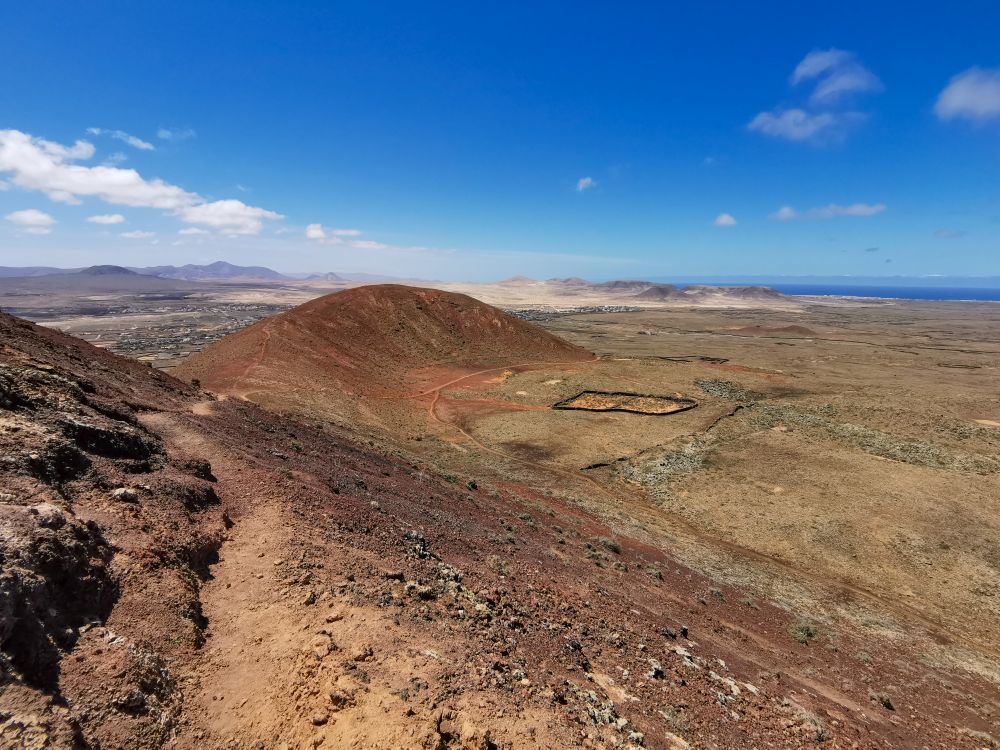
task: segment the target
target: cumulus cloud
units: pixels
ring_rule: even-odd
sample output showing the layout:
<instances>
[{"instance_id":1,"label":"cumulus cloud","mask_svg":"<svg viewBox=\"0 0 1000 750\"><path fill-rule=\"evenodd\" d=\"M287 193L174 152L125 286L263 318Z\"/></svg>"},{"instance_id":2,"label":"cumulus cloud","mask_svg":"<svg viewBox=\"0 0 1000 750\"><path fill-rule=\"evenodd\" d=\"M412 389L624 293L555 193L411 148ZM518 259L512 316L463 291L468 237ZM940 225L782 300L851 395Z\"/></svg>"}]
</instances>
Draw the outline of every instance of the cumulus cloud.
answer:
<instances>
[{"instance_id":1,"label":"cumulus cloud","mask_svg":"<svg viewBox=\"0 0 1000 750\"><path fill-rule=\"evenodd\" d=\"M878 78L858 61L854 53L837 49L811 51L796 67L789 80L794 87L808 81L814 83L806 104L793 107L781 106L758 113L748 124L749 129L772 137L801 142L824 143L841 140L857 125L867 119L865 114L850 107L845 100L852 99L861 94L879 92L884 88Z\"/></svg>"},{"instance_id":2,"label":"cumulus cloud","mask_svg":"<svg viewBox=\"0 0 1000 750\"><path fill-rule=\"evenodd\" d=\"M581 177L577 182L576 187L577 192L583 192L596 186L597 182L590 176Z\"/></svg>"},{"instance_id":3,"label":"cumulus cloud","mask_svg":"<svg viewBox=\"0 0 1000 750\"><path fill-rule=\"evenodd\" d=\"M870 204L860 203L845 205L831 203L825 206L810 209L802 213L787 205L768 215L770 219L780 221L788 221L801 218L822 220L840 217L865 217L877 215L887 210L887 206L883 203Z\"/></svg>"},{"instance_id":4,"label":"cumulus cloud","mask_svg":"<svg viewBox=\"0 0 1000 750\"><path fill-rule=\"evenodd\" d=\"M97 128L88 128L86 133L96 136L106 136L123 142L139 150L155 150L155 146L148 142L121 130L112 130Z\"/></svg>"},{"instance_id":5,"label":"cumulus cloud","mask_svg":"<svg viewBox=\"0 0 1000 750\"><path fill-rule=\"evenodd\" d=\"M284 218L281 214L261 208L250 206L236 199L225 199L208 203L186 206L178 209L177 214L187 223L211 227L225 234L238 235L247 235L258 234L263 227L263 219L278 220Z\"/></svg>"},{"instance_id":6,"label":"cumulus cloud","mask_svg":"<svg viewBox=\"0 0 1000 750\"><path fill-rule=\"evenodd\" d=\"M940 93L934 108L937 116L944 120L965 119L979 122L994 118L1000 117L1000 69L985 69L974 67L953 77L947 87Z\"/></svg>"},{"instance_id":7,"label":"cumulus cloud","mask_svg":"<svg viewBox=\"0 0 1000 750\"><path fill-rule=\"evenodd\" d=\"M49 226L57 222L51 215L37 209L24 209L7 214L5 218L9 221L20 226Z\"/></svg>"},{"instance_id":8,"label":"cumulus cloud","mask_svg":"<svg viewBox=\"0 0 1000 750\"><path fill-rule=\"evenodd\" d=\"M729 213L722 213L717 216L713 222L715 226L726 227L735 226L737 223L736 219Z\"/></svg>"},{"instance_id":9,"label":"cumulus cloud","mask_svg":"<svg viewBox=\"0 0 1000 750\"><path fill-rule=\"evenodd\" d=\"M317 240L321 240L326 239L327 235L321 224L315 223L307 226L305 232L306 239Z\"/></svg>"},{"instance_id":10,"label":"cumulus cloud","mask_svg":"<svg viewBox=\"0 0 1000 750\"><path fill-rule=\"evenodd\" d=\"M15 130L0 130L0 173L13 173L12 182L22 188L41 191L54 201L78 204L81 197L96 197L112 204L149 207L171 210L198 201L197 195L159 180L145 180L135 170L104 166L84 166L73 162L90 159L94 154L94 146L84 141L78 141L70 147L46 141Z\"/></svg>"},{"instance_id":11,"label":"cumulus cloud","mask_svg":"<svg viewBox=\"0 0 1000 750\"><path fill-rule=\"evenodd\" d=\"M19 227L22 232L30 234L37 234L41 235L50 233L50 227L57 222L51 215L37 209L25 209L6 214L5 219Z\"/></svg>"},{"instance_id":12,"label":"cumulus cloud","mask_svg":"<svg viewBox=\"0 0 1000 750\"><path fill-rule=\"evenodd\" d=\"M162 127L157 130L157 137L163 140L172 141L177 141L184 140L195 137L196 134L194 130L189 128L183 129L171 129Z\"/></svg>"},{"instance_id":13,"label":"cumulus cloud","mask_svg":"<svg viewBox=\"0 0 1000 750\"><path fill-rule=\"evenodd\" d=\"M110 225L119 224L125 222L125 217L121 214L104 214L91 216L86 219L87 222L95 224L106 225Z\"/></svg>"},{"instance_id":14,"label":"cumulus cloud","mask_svg":"<svg viewBox=\"0 0 1000 750\"><path fill-rule=\"evenodd\" d=\"M278 220L284 218L278 213L249 205L237 200L223 200L208 202L199 195L158 179L145 179L136 170L104 165L88 166L76 163L94 157L94 146L82 140L68 146L43 140L17 130L0 130L0 175L10 174L12 183L22 188L43 192L53 201L79 205L83 197L94 197L114 205L154 208L169 211L186 223L211 227L225 234L256 234L261 230L264 220Z\"/></svg>"},{"instance_id":15,"label":"cumulus cloud","mask_svg":"<svg viewBox=\"0 0 1000 750\"><path fill-rule=\"evenodd\" d=\"M136 230L133 231L121 233L120 236L128 239L147 239L155 237L155 232Z\"/></svg>"},{"instance_id":16,"label":"cumulus cloud","mask_svg":"<svg viewBox=\"0 0 1000 750\"><path fill-rule=\"evenodd\" d=\"M858 61L853 52L832 48L828 50L813 50L798 64L791 77L792 84L796 85L805 81L816 80L816 85L810 97L813 102L820 103L836 100L850 94L876 92L883 90L883 86L877 77Z\"/></svg>"}]
</instances>

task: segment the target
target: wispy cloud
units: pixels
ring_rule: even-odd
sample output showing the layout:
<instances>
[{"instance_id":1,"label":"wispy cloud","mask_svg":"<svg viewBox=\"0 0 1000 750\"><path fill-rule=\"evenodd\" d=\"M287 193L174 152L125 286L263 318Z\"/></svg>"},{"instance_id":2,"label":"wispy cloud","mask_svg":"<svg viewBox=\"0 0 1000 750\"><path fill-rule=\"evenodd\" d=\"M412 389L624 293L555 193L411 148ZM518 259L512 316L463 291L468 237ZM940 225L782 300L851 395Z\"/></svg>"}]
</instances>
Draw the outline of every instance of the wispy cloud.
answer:
<instances>
[{"instance_id":1,"label":"wispy cloud","mask_svg":"<svg viewBox=\"0 0 1000 750\"><path fill-rule=\"evenodd\" d=\"M259 234L265 221L276 221L284 218L280 213L252 206L235 199L208 201L199 195L158 179L145 179L135 170L104 165L88 166L76 163L93 158L95 151L93 145L83 140L67 146L37 138L17 130L0 130L0 174L10 174L12 183L24 189L43 192L53 201L78 205L83 197L95 197L114 205L154 208L167 211L186 223L210 228L227 235Z\"/></svg>"},{"instance_id":2,"label":"wispy cloud","mask_svg":"<svg viewBox=\"0 0 1000 750\"><path fill-rule=\"evenodd\" d=\"M770 136L795 141L806 141L837 140L843 138L852 126L864 121L865 115L859 112L844 112L840 113L828 112L810 113L800 108L762 112L755 116L748 125L749 129Z\"/></svg>"},{"instance_id":3,"label":"wispy cloud","mask_svg":"<svg viewBox=\"0 0 1000 750\"><path fill-rule=\"evenodd\" d=\"M815 103L827 103L851 94L881 92L884 87L876 76L858 61L853 52L832 48L827 50L813 50L797 66L791 77L791 84L797 85L805 81L817 81L809 100Z\"/></svg>"},{"instance_id":4,"label":"wispy cloud","mask_svg":"<svg viewBox=\"0 0 1000 750\"><path fill-rule=\"evenodd\" d=\"M798 212L790 206L783 206L773 213L769 214L769 219L780 221L787 221L792 220L798 217Z\"/></svg>"},{"instance_id":5,"label":"wispy cloud","mask_svg":"<svg viewBox=\"0 0 1000 750\"><path fill-rule=\"evenodd\" d=\"M92 127L87 129L87 133L96 136L106 136L123 142L139 150L156 150L154 145L135 136L121 130L112 130Z\"/></svg>"},{"instance_id":6,"label":"wispy cloud","mask_svg":"<svg viewBox=\"0 0 1000 750\"><path fill-rule=\"evenodd\" d=\"M49 234L51 231L51 226L58 222L50 215L38 209L25 209L12 212L5 216L6 220L16 225L22 232L30 234Z\"/></svg>"},{"instance_id":7,"label":"wispy cloud","mask_svg":"<svg viewBox=\"0 0 1000 750\"><path fill-rule=\"evenodd\" d=\"M943 228L935 231L934 236L940 239L958 239L966 236L967 232L963 230L956 230Z\"/></svg>"},{"instance_id":8,"label":"wispy cloud","mask_svg":"<svg viewBox=\"0 0 1000 750\"><path fill-rule=\"evenodd\" d=\"M372 250L383 250L390 249L391 246L385 243L369 240L348 240L347 244L352 247L359 249Z\"/></svg>"},{"instance_id":9,"label":"wispy cloud","mask_svg":"<svg viewBox=\"0 0 1000 750\"><path fill-rule=\"evenodd\" d=\"M720 213L714 220L714 225L720 227L728 227L735 226L737 223L736 219L729 213Z\"/></svg>"},{"instance_id":10,"label":"wispy cloud","mask_svg":"<svg viewBox=\"0 0 1000 750\"><path fill-rule=\"evenodd\" d=\"M937 116L943 120L964 119L979 122L1000 117L1000 69L985 69L974 67L953 77L939 95L934 109Z\"/></svg>"},{"instance_id":11,"label":"wispy cloud","mask_svg":"<svg viewBox=\"0 0 1000 750\"><path fill-rule=\"evenodd\" d=\"M86 221L90 223L102 225L112 225L124 223L126 219L122 214L114 213L116 214L108 214L94 215L87 218Z\"/></svg>"},{"instance_id":12,"label":"wispy cloud","mask_svg":"<svg viewBox=\"0 0 1000 750\"><path fill-rule=\"evenodd\" d=\"M179 129L173 129L160 127L157 132L157 137L161 139L174 142L193 138L197 135L194 130L189 128Z\"/></svg>"},{"instance_id":13,"label":"wispy cloud","mask_svg":"<svg viewBox=\"0 0 1000 750\"><path fill-rule=\"evenodd\" d=\"M810 52L796 67L790 78L791 86L797 86L806 82L815 83L806 103L799 106L780 106L758 113L748 124L749 129L769 136L793 141L819 144L842 140L853 128L864 121L867 115L846 105L848 100L865 93L875 93L883 90L882 84L874 74L859 62L854 53L833 48Z\"/></svg>"},{"instance_id":14,"label":"wispy cloud","mask_svg":"<svg viewBox=\"0 0 1000 750\"><path fill-rule=\"evenodd\" d=\"M597 183L591 176L586 176L579 179L576 184L576 192L583 192L594 187L596 187Z\"/></svg>"},{"instance_id":15,"label":"wispy cloud","mask_svg":"<svg viewBox=\"0 0 1000 750\"><path fill-rule=\"evenodd\" d=\"M115 167L127 161L127 156L124 152L118 151L110 154L105 157L102 163L105 166Z\"/></svg>"},{"instance_id":16,"label":"wispy cloud","mask_svg":"<svg viewBox=\"0 0 1000 750\"><path fill-rule=\"evenodd\" d=\"M877 215L887 210L887 206L883 203L870 204L860 203L845 205L831 203L825 206L810 209L801 213L790 206L784 206L769 215L770 219L780 221L789 221L797 219L808 219L821 220L842 217L865 217Z\"/></svg>"},{"instance_id":17,"label":"wispy cloud","mask_svg":"<svg viewBox=\"0 0 1000 750\"><path fill-rule=\"evenodd\" d=\"M315 223L307 226L305 232L306 239L324 242L327 244L343 244L346 242L344 238L350 238L362 236L362 230L346 228L324 228L321 224Z\"/></svg>"},{"instance_id":18,"label":"wispy cloud","mask_svg":"<svg viewBox=\"0 0 1000 750\"><path fill-rule=\"evenodd\" d=\"M134 231L125 232L120 234L121 237L129 239L147 239L155 237L155 232L138 230L132 230Z\"/></svg>"},{"instance_id":19,"label":"wispy cloud","mask_svg":"<svg viewBox=\"0 0 1000 750\"><path fill-rule=\"evenodd\" d=\"M178 235L189 236L206 235L211 233L206 230L195 227L187 227L178 231Z\"/></svg>"}]
</instances>

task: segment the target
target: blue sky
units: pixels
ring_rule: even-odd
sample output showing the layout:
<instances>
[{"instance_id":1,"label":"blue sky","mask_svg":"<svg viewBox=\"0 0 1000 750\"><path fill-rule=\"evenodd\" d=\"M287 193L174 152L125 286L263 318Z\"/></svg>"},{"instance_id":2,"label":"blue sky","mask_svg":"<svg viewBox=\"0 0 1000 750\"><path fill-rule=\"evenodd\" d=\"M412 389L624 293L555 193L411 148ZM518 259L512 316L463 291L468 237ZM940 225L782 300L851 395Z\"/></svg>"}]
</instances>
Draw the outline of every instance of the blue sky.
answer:
<instances>
[{"instance_id":1,"label":"blue sky","mask_svg":"<svg viewBox=\"0 0 1000 750\"><path fill-rule=\"evenodd\" d=\"M710 3L506 3L482 8L466 3L97 2L84 4L37 0L0 7L0 212L0 265L160 264L225 260L291 271L345 270L440 278L484 279L513 275L611 277L763 274L996 275L1000 273L1000 10L996 3Z\"/></svg>"}]
</instances>

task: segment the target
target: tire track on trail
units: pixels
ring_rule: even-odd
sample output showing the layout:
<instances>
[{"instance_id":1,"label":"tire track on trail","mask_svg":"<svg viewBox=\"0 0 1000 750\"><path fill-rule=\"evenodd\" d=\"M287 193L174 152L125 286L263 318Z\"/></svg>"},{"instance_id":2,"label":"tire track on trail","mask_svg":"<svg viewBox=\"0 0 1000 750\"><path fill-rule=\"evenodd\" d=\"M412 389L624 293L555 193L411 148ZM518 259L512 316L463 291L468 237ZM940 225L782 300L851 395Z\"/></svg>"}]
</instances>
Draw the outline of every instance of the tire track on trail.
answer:
<instances>
[{"instance_id":1,"label":"tire track on trail","mask_svg":"<svg viewBox=\"0 0 1000 750\"><path fill-rule=\"evenodd\" d=\"M251 372L262 364L266 354L267 347L270 342L273 325L273 321L267 321L262 327L263 335L259 350L253 359L247 365L244 370L235 380L234 385L238 384L249 378ZM245 395L246 391L242 391L240 395Z\"/></svg>"}]
</instances>

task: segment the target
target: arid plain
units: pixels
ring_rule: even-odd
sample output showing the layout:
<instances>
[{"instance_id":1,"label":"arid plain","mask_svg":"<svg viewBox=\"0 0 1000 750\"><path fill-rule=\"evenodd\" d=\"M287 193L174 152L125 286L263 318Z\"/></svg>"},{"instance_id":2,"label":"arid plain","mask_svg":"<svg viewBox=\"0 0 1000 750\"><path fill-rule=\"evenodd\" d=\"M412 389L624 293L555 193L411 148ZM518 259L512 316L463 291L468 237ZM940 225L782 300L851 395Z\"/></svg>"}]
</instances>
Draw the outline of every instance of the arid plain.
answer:
<instances>
[{"instance_id":1,"label":"arid plain","mask_svg":"<svg viewBox=\"0 0 1000 750\"><path fill-rule=\"evenodd\" d=\"M406 451L461 473L522 485L584 506L628 533L670 550L700 570L784 604L821 625L831 640L839 621L881 637L926 638L927 658L953 660L997 678L1000 639L994 626L1000 616L1000 342L1000 304L786 298L772 301L714 300L694 306L673 302L634 312L544 313L536 323L597 357L559 365L525 362L479 372L430 367L412 374L407 394L330 393L311 382L255 392L255 377L269 381L266 362L240 379L239 393L270 408L317 416L395 443ZM554 409L553 405L588 390L693 399L698 407L672 415ZM531 298L525 283L459 288L496 304L524 307ZM534 309L567 308L566 298L539 284ZM573 302L594 306L623 304L623 296L587 293Z\"/></svg>"},{"instance_id":2,"label":"arid plain","mask_svg":"<svg viewBox=\"0 0 1000 750\"><path fill-rule=\"evenodd\" d=\"M112 744L140 728L134 747L252 746L260 736L289 746L591 747L991 747L1000 731L1000 491L1000 304L785 297L754 288L682 291L632 282L606 285L517 279L490 285L443 285L448 291L393 285L242 282L180 289L178 301L129 289L61 300L37 316L46 323L154 363L183 384L159 374L143 387L138 422L178 467L192 454L210 460L226 525L213 532L220 559L195 569L202 583L182 589L196 611L191 635L156 646L178 683L158 699L159 713L109 711L89 690L84 663L115 633L151 635L173 621L128 587L105 625L81 635L74 662L64 658L61 689L74 705L95 706L81 726ZM5 356L67 379L85 374L118 389L120 365L17 331ZM130 515L106 504L87 476L76 513L100 520L138 549ZM179 320L192 327L181 347L157 348ZM202 324L183 306L213 302L219 313ZM118 483L129 471L95 457ZM108 310L79 309L114 299Z\"/></svg>"}]
</instances>

